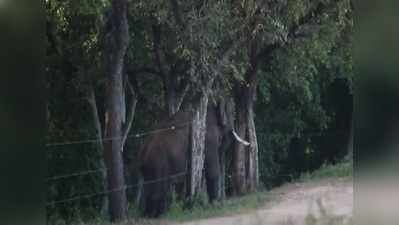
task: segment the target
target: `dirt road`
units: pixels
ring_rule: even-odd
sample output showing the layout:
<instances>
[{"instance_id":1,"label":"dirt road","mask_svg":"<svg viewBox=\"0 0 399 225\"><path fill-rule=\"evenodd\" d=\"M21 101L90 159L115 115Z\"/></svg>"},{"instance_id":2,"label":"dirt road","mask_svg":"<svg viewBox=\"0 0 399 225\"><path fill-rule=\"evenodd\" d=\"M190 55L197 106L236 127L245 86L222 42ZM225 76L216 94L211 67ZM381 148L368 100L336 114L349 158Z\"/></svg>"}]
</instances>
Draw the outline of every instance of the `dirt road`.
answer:
<instances>
[{"instance_id":1,"label":"dirt road","mask_svg":"<svg viewBox=\"0 0 399 225\"><path fill-rule=\"evenodd\" d=\"M265 206L251 213L217 218L213 218L196 221L182 223L179 225L292 225L315 224L323 224L326 222L318 223L310 222L312 218L317 220L315 221L326 220L340 221L336 224L345 224L352 218L353 204L353 183L348 180L328 180L299 184L288 184L282 187L275 189L270 193L279 196L277 201L266 203ZM305 221L307 217L308 222Z\"/></svg>"}]
</instances>

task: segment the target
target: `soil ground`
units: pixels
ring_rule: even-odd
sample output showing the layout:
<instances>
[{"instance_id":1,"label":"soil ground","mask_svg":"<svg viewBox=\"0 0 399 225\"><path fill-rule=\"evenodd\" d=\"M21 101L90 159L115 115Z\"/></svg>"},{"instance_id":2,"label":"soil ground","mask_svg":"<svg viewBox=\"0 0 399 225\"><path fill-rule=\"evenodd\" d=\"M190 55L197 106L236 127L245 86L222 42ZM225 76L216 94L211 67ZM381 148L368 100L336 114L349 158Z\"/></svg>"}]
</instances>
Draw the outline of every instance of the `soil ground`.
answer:
<instances>
[{"instance_id":1,"label":"soil ground","mask_svg":"<svg viewBox=\"0 0 399 225\"><path fill-rule=\"evenodd\" d=\"M302 183L287 184L279 188L272 190L269 194L275 195L279 196L276 201L267 202L264 206L254 211L249 213L219 217L180 223L169 223L167 224L186 225L301 225L306 224L306 218L312 215L315 219L327 216L330 218L339 218L344 221L351 218L353 213L353 182L349 179L339 179L326 179L319 181L314 181Z\"/></svg>"}]
</instances>

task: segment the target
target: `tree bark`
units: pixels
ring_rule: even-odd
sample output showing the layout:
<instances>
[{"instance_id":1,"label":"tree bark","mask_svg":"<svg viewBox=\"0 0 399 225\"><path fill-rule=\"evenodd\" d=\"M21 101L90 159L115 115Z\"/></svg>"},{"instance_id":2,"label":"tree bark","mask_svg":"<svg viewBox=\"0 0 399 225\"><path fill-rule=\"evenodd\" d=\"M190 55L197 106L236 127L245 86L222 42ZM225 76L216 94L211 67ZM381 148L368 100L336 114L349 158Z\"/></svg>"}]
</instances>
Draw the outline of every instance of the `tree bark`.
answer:
<instances>
[{"instance_id":1,"label":"tree bark","mask_svg":"<svg viewBox=\"0 0 399 225\"><path fill-rule=\"evenodd\" d=\"M249 173L247 177L248 177L247 183L248 187L247 186L249 192L255 191L258 186L259 182L258 156L258 147L254 117L254 113L253 108L248 108L247 111L247 120L248 128L247 126L248 132L248 139L251 144L248 148L248 173Z\"/></svg>"},{"instance_id":2,"label":"tree bark","mask_svg":"<svg viewBox=\"0 0 399 225\"><path fill-rule=\"evenodd\" d=\"M122 142L120 137L122 136L123 112L124 105L123 71L124 59L128 45L129 40L127 16L127 0L112 0L112 13L107 22L107 29L105 44L105 51L107 71L107 82L105 100L106 105L105 122L105 136L108 140L104 143L104 157L107 170L107 175L110 217L112 221L116 221L126 219L127 215L127 204L122 156Z\"/></svg>"},{"instance_id":3,"label":"tree bark","mask_svg":"<svg viewBox=\"0 0 399 225\"><path fill-rule=\"evenodd\" d=\"M233 195L240 195L245 193L246 181L246 164L245 166L246 158L246 150L245 146L238 142L234 142L233 155L233 172L232 176L233 190ZM247 129L246 120L245 110L241 110L238 107L237 112L237 116L236 131L240 137L247 137L246 133Z\"/></svg>"},{"instance_id":4,"label":"tree bark","mask_svg":"<svg viewBox=\"0 0 399 225\"><path fill-rule=\"evenodd\" d=\"M258 155L258 148L254 118L253 104L254 102L253 98L240 97L237 112L237 120L236 127L238 135L245 138L250 142L250 146L245 146L239 142L235 142L233 156L233 194L240 195L248 191L255 191L258 186L259 182ZM254 93L253 87L245 87L243 91L244 92ZM242 96L248 96L247 94Z\"/></svg>"},{"instance_id":5,"label":"tree bark","mask_svg":"<svg viewBox=\"0 0 399 225\"><path fill-rule=\"evenodd\" d=\"M200 98L199 102L194 107L193 118L191 128L190 146L191 148L189 152L189 164L188 166L189 170L188 179L189 177L187 188L188 186L188 196L190 200L193 200L196 195L201 192L202 188L202 184L203 172L205 156L205 147L206 125L206 120L208 100L208 96L205 92Z\"/></svg>"},{"instance_id":6,"label":"tree bark","mask_svg":"<svg viewBox=\"0 0 399 225\"><path fill-rule=\"evenodd\" d=\"M121 106L120 102L122 91L122 82L118 78L122 76L118 76L114 77L111 77L108 81L106 100L107 104L106 119L105 129L107 134L105 138L110 140L105 142L105 153L104 155L107 168L107 178L109 190L109 207L111 219L112 221L124 219L126 218L127 209L126 206L127 202L126 198L123 163L121 147L122 147L120 138L114 138L117 137L121 137L122 133L122 123Z\"/></svg>"},{"instance_id":7,"label":"tree bark","mask_svg":"<svg viewBox=\"0 0 399 225\"><path fill-rule=\"evenodd\" d=\"M233 193L237 195L242 194L248 191L255 191L259 183L258 156L258 149L254 117L254 104L256 99L257 77L257 67L258 63L256 53L256 45L251 45L252 51L252 55L250 55L251 65L248 69L245 75L246 79L244 83L236 83L235 88L235 97L237 104L237 112L238 116L237 125L238 131L240 136L245 138L250 141L250 146L245 146L240 143L235 142L233 157Z\"/></svg>"},{"instance_id":8,"label":"tree bark","mask_svg":"<svg viewBox=\"0 0 399 225\"><path fill-rule=\"evenodd\" d=\"M166 104L168 115L171 116L175 114L178 110L177 103L176 105L177 99L177 95L176 91L174 87L169 86L169 87L165 89Z\"/></svg>"}]
</instances>

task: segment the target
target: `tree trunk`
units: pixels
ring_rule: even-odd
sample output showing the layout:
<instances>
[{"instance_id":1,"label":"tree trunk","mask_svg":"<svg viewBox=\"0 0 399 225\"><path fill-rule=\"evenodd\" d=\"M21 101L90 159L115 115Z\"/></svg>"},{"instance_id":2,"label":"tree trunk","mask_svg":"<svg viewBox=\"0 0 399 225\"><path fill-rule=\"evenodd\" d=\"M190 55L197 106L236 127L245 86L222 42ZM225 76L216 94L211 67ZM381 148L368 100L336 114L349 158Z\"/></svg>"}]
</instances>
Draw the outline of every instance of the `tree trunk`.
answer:
<instances>
[{"instance_id":1,"label":"tree trunk","mask_svg":"<svg viewBox=\"0 0 399 225\"><path fill-rule=\"evenodd\" d=\"M233 194L238 195L242 194L248 191L255 191L258 185L259 181L258 158L258 149L254 117L254 105L256 97L256 77L254 78L256 71L256 67L254 70L250 70L247 77L251 78L249 84L246 85L238 84L235 89L235 93L237 105L237 112L238 116L236 125L239 136L244 137L249 140L250 144L249 146L245 146L238 142L235 142L233 157Z\"/></svg>"},{"instance_id":2,"label":"tree trunk","mask_svg":"<svg viewBox=\"0 0 399 225\"><path fill-rule=\"evenodd\" d=\"M208 100L208 95L205 93L200 99L198 103L194 106L193 119L191 127L191 135L190 139L191 143L189 154L189 164L188 166L189 170L188 179L189 177L187 188L188 186L188 196L190 200L194 199L195 195L201 192L201 185L203 176L203 172L205 155L205 147L206 125L206 120Z\"/></svg>"},{"instance_id":3,"label":"tree trunk","mask_svg":"<svg viewBox=\"0 0 399 225\"><path fill-rule=\"evenodd\" d=\"M233 155L233 172L232 176L233 190L233 195L240 195L245 193L246 181L246 164L245 166L246 158L246 150L245 146L240 143L236 141L234 142ZM237 112L237 116L236 131L240 137L246 137L246 129L247 131L245 110L240 110L238 107Z\"/></svg>"},{"instance_id":4,"label":"tree trunk","mask_svg":"<svg viewBox=\"0 0 399 225\"><path fill-rule=\"evenodd\" d=\"M254 119L254 115L253 108L247 108L247 120L248 128L247 126L248 132L248 139L251 144L248 148L248 172L247 179L248 191L255 191L258 186L259 182L258 158L258 146L257 141L255 124Z\"/></svg>"},{"instance_id":5,"label":"tree trunk","mask_svg":"<svg viewBox=\"0 0 399 225\"><path fill-rule=\"evenodd\" d=\"M126 206L127 203L125 189L124 173L121 147L121 139L116 137L121 137L122 133L122 127L121 102L120 102L122 91L123 93L121 74L114 74L117 76L113 76L108 80L108 84L106 96L107 107L106 116L106 139L110 139L105 142L105 153L104 155L107 168L107 178L109 190L109 206L111 219L112 221L125 219L127 211Z\"/></svg>"},{"instance_id":6,"label":"tree trunk","mask_svg":"<svg viewBox=\"0 0 399 225\"><path fill-rule=\"evenodd\" d=\"M179 110L180 106L178 105L177 92L176 87L170 84L169 83L168 88L165 89L166 91L165 95L166 99L166 105L169 117L170 116L172 116Z\"/></svg>"},{"instance_id":7,"label":"tree trunk","mask_svg":"<svg viewBox=\"0 0 399 225\"><path fill-rule=\"evenodd\" d=\"M127 0L112 0L112 12L107 22L107 30L105 44L105 51L107 71L107 82L105 100L106 105L105 122L105 137L107 140L104 145L105 150L104 155L105 162L107 169L107 175L109 203L109 208L111 220L114 221L126 219L127 215L127 204L122 156L122 144L121 140L122 132L122 127L124 115L122 115L124 107L123 71L124 59L129 41L127 14Z\"/></svg>"},{"instance_id":8,"label":"tree trunk","mask_svg":"<svg viewBox=\"0 0 399 225\"><path fill-rule=\"evenodd\" d=\"M249 43L250 52L249 53L250 65L245 74L245 81L236 83L234 88L235 96L235 100L237 103L237 109L238 119L237 124L239 135L248 139L250 143L250 145L246 147L237 142L235 143L233 157L233 194L241 194L245 191L255 191L259 184L259 176L258 147L254 117L254 107L256 99L256 94L258 81L257 72L259 60L263 59L265 64L271 60L271 54L279 45L270 45L261 51L258 51L257 41Z\"/></svg>"}]
</instances>

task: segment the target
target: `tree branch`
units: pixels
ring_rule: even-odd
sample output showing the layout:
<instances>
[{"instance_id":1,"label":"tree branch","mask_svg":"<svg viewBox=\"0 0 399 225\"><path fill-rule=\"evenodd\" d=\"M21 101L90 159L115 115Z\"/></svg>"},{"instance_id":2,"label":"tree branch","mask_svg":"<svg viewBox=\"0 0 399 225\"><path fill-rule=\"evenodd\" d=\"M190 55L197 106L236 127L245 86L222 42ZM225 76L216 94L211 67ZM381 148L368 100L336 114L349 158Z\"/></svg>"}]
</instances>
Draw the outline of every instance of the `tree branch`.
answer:
<instances>
[{"instance_id":1,"label":"tree branch","mask_svg":"<svg viewBox=\"0 0 399 225\"><path fill-rule=\"evenodd\" d=\"M97 147L97 151L100 156L104 154L104 145L103 140L102 127L97 106L96 101L95 93L92 81L89 79L88 90L86 99L88 102L90 106L92 114L93 122L96 132L96 139L101 140L97 142L96 143ZM108 203L108 199L105 195L102 200L101 213L104 215L108 214L107 213ZM105 170L100 174L102 175L103 187L104 190L107 190L106 172ZM105 164L103 159L101 159L97 162L99 162L99 167L101 168L105 168Z\"/></svg>"},{"instance_id":2,"label":"tree branch","mask_svg":"<svg viewBox=\"0 0 399 225\"><path fill-rule=\"evenodd\" d=\"M130 68L126 71L130 74L146 74L144 73L155 75L161 77L162 77L162 73L160 71L147 67L140 67L142 68L132 69Z\"/></svg>"},{"instance_id":3,"label":"tree branch","mask_svg":"<svg viewBox=\"0 0 399 225\"><path fill-rule=\"evenodd\" d=\"M341 0L334 0L326 4L322 2L320 2L315 6L313 10L309 10L306 15L299 19L299 21L291 27L288 31L288 39L294 39L298 37L299 29L300 31L301 27L305 25L315 18L322 15L325 12L332 7L336 6Z\"/></svg>"},{"instance_id":4,"label":"tree branch","mask_svg":"<svg viewBox=\"0 0 399 225\"><path fill-rule=\"evenodd\" d=\"M176 109L180 109L181 106L183 102L184 98L186 95L188 91L190 86L189 82L184 82L185 84L180 87L180 89L178 93L176 107Z\"/></svg>"},{"instance_id":5,"label":"tree branch","mask_svg":"<svg viewBox=\"0 0 399 225\"><path fill-rule=\"evenodd\" d=\"M135 113L136 108L138 100L135 92L129 80L130 79L126 79L127 85L130 92L132 96L131 97L130 106L130 110L127 121L126 122L124 126L122 134L121 149L123 152L124 146L125 144L134 119Z\"/></svg>"},{"instance_id":6,"label":"tree branch","mask_svg":"<svg viewBox=\"0 0 399 225\"><path fill-rule=\"evenodd\" d=\"M300 29L309 22L316 17L321 16L324 12L337 4L337 1L330 1L328 5L321 2L313 9L308 11L308 13L300 19L298 23L295 24L289 29L288 34L289 39L293 40L293 39L297 38L297 34ZM253 51L251 50L252 54L250 56L251 60L251 64L246 73L248 75L256 73L256 71L253 71L260 60L271 57L273 51L285 45L285 42L275 42L277 43L270 44L265 47L257 54L253 54ZM249 83L254 82L254 76L250 76L250 80L248 80Z\"/></svg>"},{"instance_id":7,"label":"tree branch","mask_svg":"<svg viewBox=\"0 0 399 225\"><path fill-rule=\"evenodd\" d=\"M86 98L90 106L92 112L93 120L96 132L97 139L99 139L98 145L99 153L102 154L103 154L103 141L102 127L100 119L96 102L95 94L93 85L91 81L90 80L88 87L88 91L87 98Z\"/></svg>"}]
</instances>

